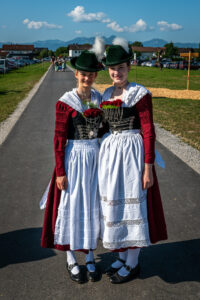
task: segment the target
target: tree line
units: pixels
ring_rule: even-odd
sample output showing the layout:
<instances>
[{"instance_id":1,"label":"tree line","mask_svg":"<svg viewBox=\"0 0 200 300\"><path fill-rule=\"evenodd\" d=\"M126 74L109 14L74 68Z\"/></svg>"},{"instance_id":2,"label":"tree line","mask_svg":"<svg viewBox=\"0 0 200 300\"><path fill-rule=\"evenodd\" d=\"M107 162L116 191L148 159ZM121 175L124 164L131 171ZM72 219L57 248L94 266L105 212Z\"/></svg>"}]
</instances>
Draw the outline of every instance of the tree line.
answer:
<instances>
[{"instance_id":1,"label":"tree line","mask_svg":"<svg viewBox=\"0 0 200 300\"><path fill-rule=\"evenodd\" d=\"M38 54L37 52L37 57L41 59L46 57L50 57L54 56L59 57L57 56L68 57L69 55L69 48L67 47L60 47L55 51L50 50L46 49L42 49Z\"/></svg>"}]
</instances>

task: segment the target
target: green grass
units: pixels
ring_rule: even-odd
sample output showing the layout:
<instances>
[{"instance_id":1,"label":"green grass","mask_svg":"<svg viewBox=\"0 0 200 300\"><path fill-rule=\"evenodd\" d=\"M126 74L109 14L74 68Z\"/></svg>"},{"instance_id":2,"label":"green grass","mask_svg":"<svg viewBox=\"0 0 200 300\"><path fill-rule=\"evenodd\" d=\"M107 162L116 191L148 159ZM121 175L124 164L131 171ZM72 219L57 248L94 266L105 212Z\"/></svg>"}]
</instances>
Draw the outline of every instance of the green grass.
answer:
<instances>
[{"instance_id":1,"label":"green grass","mask_svg":"<svg viewBox=\"0 0 200 300\"><path fill-rule=\"evenodd\" d=\"M129 73L129 81L136 82L143 85L147 87L164 88L174 89L178 90L187 89L187 70L163 69L162 72L159 68L151 67L145 67L137 66L135 71L134 67L131 67L131 71ZM200 90L200 70L190 70L190 90ZM96 80L94 81L98 84L113 84L110 78L107 70L104 71L100 71Z\"/></svg>"},{"instance_id":2,"label":"green grass","mask_svg":"<svg viewBox=\"0 0 200 300\"><path fill-rule=\"evenodd\" d=\"M50 64L50 63L46 62L41 64L36 64L20 68L20 69L10 72L4 75L2 73L0 76L0 123L4 120L13 112L20 101L24 99L24 98L33 87L47 70Z\"/></svg>"},{"instance_id":3,"label":"green grass","mask_svg":"<svg viewBox=\"0 0 200 300\"><path fill-rule=\"evenodd\" d=\"M181 99L154 98L153 100L154 120L155 123L159 123L160 126L169 131L173 134L175 134L181 138L185 142L189 144L199 150L200 150L200 134L199 136L200 128L200 101L197 100Z\"/></svg>"}]
</instances>

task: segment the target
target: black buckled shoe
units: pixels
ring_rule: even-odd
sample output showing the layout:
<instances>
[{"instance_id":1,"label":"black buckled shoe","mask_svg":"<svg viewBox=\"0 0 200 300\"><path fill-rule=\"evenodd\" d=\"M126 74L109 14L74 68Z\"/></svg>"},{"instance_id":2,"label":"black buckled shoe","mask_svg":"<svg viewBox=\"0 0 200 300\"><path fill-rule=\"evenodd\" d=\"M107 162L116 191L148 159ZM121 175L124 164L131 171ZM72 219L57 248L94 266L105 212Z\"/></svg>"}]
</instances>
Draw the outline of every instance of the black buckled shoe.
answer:
<instances>
[{"instance_id":1,"label":"black buckled shoe","mask_svg":"<svg viewBox=\"0 0 200 300\"><path fill-rule=\"evenodd\" d=\"M68 265L68 264L67 262L66 267L67 269L71 279L72 280L78 283L83 283L85 282L83 274L82 273L80 269L79 273L75 275L71 272L74 267L79 265L77 264L79 263L73 263L75 264Z\"/></svg>"},{"instance_id":2,"label":"black buckled shoe","mask_svg":"<svg viewBox=\"0 0 200 300\"><path fill-rule=\"evenodd\" d=\"M113 275L125 264L125 260L118 258L117 260L123 263L123 265L118 268L114 268L111 266L105 270L105 272L109 277Z\"/></svg>"},{"instance_id":3,"label":"black buckled shoe","mask_svg":"<svg viewBox=\"0 0 200 300\"><path fill-rule=\"evenodd\" d=\"M97 269L95 265L95 272L94 270L94 272L90 272L87 268L87 276L88 280L90 280L92 282L98 281L100 278L100 274ZM87 262L86 263L86 267L89 263L90 264L96 265L95 264L95 261L89 261Z\"/></svg>"},{"instance_id":4,"label":"black buckled shoe","mask_svg":"<svg viewBox=\"0 0 200 300\"><path fill-rule=\"evenodd\" d=\"M119 284L122 283L127 282L135 278L139 275L140 271L140 267L139 264L134 268L132 269L130 266L124 265L125 269L129 272L127 276L120 276L118 272L117 272L112 276L110 278L111 283L115 284Z\"/></svg>"}]
</instances>

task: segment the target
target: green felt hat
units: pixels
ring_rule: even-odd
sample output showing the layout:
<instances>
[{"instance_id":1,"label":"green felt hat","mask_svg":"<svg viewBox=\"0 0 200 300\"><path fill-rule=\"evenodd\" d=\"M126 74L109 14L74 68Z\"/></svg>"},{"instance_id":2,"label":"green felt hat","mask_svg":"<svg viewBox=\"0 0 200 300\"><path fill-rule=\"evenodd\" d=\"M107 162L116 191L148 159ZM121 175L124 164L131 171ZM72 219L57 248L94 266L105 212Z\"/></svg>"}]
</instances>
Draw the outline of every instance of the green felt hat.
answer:
<instances>
[{"instance_id":1,"label":"green felt hat","mask_svg":"<svg viewBox=\"0 0 200 300\"><path fill-rule=\"evenodd\" d=\"M131 59L133 54L131 49L129 47L129 52L126 51L122 46L118 45L113 45L108 48L108 49L106 57L103 60L106 66L110 66L117 65L122 63L127 62Z\"/></svg>"},{"instance_id":2,"label":"green felt hat","mask_svg":"<svg viewBox=\"0 0 200 300\"><path fill-rule=\"evenodd\" d=\"M96 56L95 53L87 50L85 50L77 57L73 57L70 61L72 67L78 70L89 72L96 72L104 69L103 65L98 61Z\"/></svg>"}]
</instances>

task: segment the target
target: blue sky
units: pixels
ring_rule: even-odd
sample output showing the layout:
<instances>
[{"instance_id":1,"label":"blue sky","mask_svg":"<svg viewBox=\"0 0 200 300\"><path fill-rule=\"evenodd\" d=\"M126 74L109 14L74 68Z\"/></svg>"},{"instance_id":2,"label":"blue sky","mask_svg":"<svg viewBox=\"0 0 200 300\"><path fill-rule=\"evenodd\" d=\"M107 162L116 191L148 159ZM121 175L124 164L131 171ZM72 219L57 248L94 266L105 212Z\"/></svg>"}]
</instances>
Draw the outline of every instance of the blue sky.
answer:
<instances>
[{"instance_id":1,"label":"blue sky","mask_svg":"<svg viewBox=\"0 0 200 300\"><path fill-rule=\"evenodd\" d=\"M146 41L155 38L160 38L167 41L180 42L200 42L200 1L196 0L167 0L169 1L147 0L138 1L132 0L121 1L113 0L103 0L99 1L91 0L59 0L55 1L49 0L12 0L6 1L0 0L1 5L0 22L0 42L5 42L9 41L15 43L33 42L38 40L57 39L67 41L77 37L90 37L98 35L108 37L112 35L123 37L131 41Z\"/></svg>"}]
</instances>

